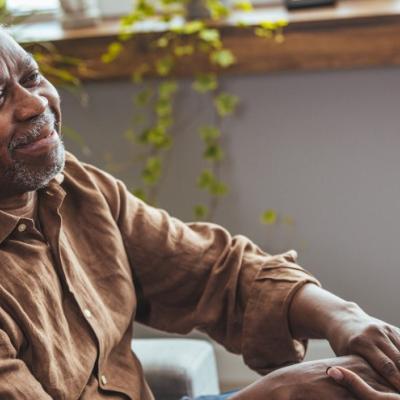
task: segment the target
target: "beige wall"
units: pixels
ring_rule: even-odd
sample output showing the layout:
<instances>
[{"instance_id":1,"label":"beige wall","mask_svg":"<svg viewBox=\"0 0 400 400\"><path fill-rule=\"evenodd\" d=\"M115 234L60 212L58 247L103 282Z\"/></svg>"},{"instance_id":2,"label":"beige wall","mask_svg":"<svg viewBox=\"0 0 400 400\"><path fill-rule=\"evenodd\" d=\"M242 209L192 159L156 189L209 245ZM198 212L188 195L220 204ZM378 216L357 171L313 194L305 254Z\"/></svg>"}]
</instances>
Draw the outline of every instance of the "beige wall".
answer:
<instances>
[{"instance_id":1,"label":"beige wall","mask_svg":"<svg viewBox=\"0 0 400 400\"><path fill-rule=\"evenodd\" d=\"M377 69L373 70L282 74L224 79L225 88L241 96L242 105L237 115L225 124L228 156L222 172L231 187L231 194L219 209L216 220L235 233L246 234L271 253L291 247L298 249L301 263L317 276L327 288L349 299L358 301L367 311L400 326L398 299L400 275L398 254L400 234L400 69ZM127 156L127 147L119 137L128 126L132 107L131 94L136 90L129 83L120 81L88 85L91 105L84 111L70 95L65 93L63 103L66 123L83 133L94 152L92 157L83 159L98 164L102 163L99 155L109 150L122 159ZM184 90L179 96L177 117L185 127L178 132L179 140L172 154L174 162L162 189L162 205L177 217L187 220L192 219L191 208L200 195L194 184L196 175L201 168L201 144L195 130L196 124L209 116L208 106L189 90L188 82L184 82ZM297 223L293 229L286 227L268 230L258 223L259 214L269 206L293 217ZM119 175L131 185L137 178L137 172L133 167L130 172ZM68 146L80 155L74 144Z\"/></svg>"}]
</instances>

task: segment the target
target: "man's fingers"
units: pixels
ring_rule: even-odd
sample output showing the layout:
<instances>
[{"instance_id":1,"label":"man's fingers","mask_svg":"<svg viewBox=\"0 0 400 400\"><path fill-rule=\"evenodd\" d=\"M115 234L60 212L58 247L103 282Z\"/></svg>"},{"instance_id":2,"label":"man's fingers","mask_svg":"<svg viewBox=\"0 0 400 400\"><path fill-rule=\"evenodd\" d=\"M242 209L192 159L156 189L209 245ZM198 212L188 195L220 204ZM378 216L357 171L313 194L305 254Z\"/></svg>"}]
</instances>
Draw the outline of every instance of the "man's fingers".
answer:
<instances>
[{"instance_id":1,"label":"man's fingers","mask_svg":"<svg viewBox=\"0 0 400 400\"><path fill-rule=\"evenodd\" d=\"M345 386L349 391L355 395L361 400L377 400L383 398L381 394L373 389L366 383L357 375L351 371L344 368L336 367L330 367L326 372L328 376L335 380L339 384Z\"/></svg>"},{"instance_id":2,"label":"man's fingers","mask_svg":"<svg viewBox=\"0 0 400 400\"><path fill-rule=\"evenodd\" d=\"M339 384L343 386L353 394L360 400L400 400L400 395L393 393L387 393L379 392L375 390L370 386L361 378L353 372L345 368L341 367L332 367L327 369L327 375L333 379Z\"/></svg>"},{"instance_id":3,"label":"man's fingers","mask_svg":"<svg viewBox=\"0 0 400 400\"><path fill-rule=\"evenodd\" d=\"M393 328L393 331L388 334L389 337L395 347L400 351L400 333L399 329L395 328ZM400 365L397 366L400 368Z\"/></svg>"},{"instance_id":4,"label":"man's fingers","mask_svg":"<svg viewBox=\"0 0 400 400\"><path fill-rule=\"evenodd\" d=\"M379 346L383 353L389 358L393 361L398 370L400 369L400 352L398 348L395 344L392 339L388 337L387 341L383 343ZM399 375L400 377L400 373L399 371ZM400 347L400 342L399 345Z\"/></svg>"},{"instance_id":5,"label":"man's fingers","mask_svg":"<svg viewBox=\"0 0 400 400\"><path fill-rule=\"evenodd\" d=\"M366 359L375 370L398 390L400 391L400 372L396 364L396 360L397 356L393 351L394 347L387 345L381 345L382 348L384 348L385 352L379 348L373 348L365 350L362 356Z\"/></svg>"}]
</instances>

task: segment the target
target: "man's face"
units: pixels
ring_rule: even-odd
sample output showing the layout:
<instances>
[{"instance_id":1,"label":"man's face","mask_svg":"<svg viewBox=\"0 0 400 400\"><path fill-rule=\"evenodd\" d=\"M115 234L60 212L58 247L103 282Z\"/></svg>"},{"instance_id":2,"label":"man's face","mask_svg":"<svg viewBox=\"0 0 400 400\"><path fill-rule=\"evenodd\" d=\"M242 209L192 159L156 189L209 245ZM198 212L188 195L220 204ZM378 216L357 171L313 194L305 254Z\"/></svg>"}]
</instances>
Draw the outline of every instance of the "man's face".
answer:
<instances>
[{"instance_id":1,"label":"man's face","mask_svg":"<svg viewBox=\"0 0 400 400\"><path fill-rule=\"evenodd\" d=\"M44 187L57 174L64 168L64 147L60 137L60 126L61 122L60 101L57 91L39 72L36 62L12 39L5 33L0 30L0 199Z\"/></svg>"}]
</instances>

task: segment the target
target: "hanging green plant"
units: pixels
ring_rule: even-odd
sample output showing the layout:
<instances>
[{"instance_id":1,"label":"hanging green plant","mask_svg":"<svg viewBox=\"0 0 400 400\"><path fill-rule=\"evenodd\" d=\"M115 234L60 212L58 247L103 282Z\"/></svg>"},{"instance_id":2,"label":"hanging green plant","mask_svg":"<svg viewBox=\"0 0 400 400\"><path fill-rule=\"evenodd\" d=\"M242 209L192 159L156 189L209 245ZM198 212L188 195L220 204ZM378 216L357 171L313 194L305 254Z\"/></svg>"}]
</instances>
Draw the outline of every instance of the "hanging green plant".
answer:
<instances>
[{"instance_id":1,"label":"hanging green plant","mask_svg":"<svg viewBox=\"0 0 400 400\"><path fill-rule=\"evenodd\" d=\"M149 19L161 20L168 23L178 16L184 18L180 24L171 24L168 30L158 36L148 48L155 53L154 62L141 64L132 71L133 83L142 85L143 89L135 96L134 103L136 110L133 126L124 136L132 145L143 147L141 160L142 166L141 180L142 184L131 191L151 204L157 204L159 186L163 177L168 152L173 144L174 120L174 99L179 89L178 82L169 78L173 73L179 59L201 53L207 55L210 67L216 72L196 76L192 84L193 90L200 95L209 97L214 108L214 123L206 122L198 129L203 145L204 170L200 171L197 181L197 187L208 194L208 201L204 204L196 204L193 208L194 216L198 219L212 220L221 198L229 192L229 186L221 179L220 169L225 157L222 138L227 134L223 128L223 121L234 114L240 102L239 96L224 91L217 75L223 70L229 68L238 61L232 51L225 47L220 32L215 26L215 22L226 19L232 11L220 0L191 1L173 0L162 0L156 4L149 0L138 0L131 13L121 18L121 30L118 40L110 44L102 57L104 64L117 60L124 48L124 42L134 36L136 24ZM267 21L254 28L254 32L257 36L275 40L279 42L283 40L283 29L286 25L285 21L271 22ZM247 1L239 1L234 4L235 8L244 11L252 11L252 4ZM163 78L157 83L147 82L143 79L150 74ZM146 122L140 117L150 107L153 118ZM271 210L263 214L262 221L272 220ZM195 18L187 13L196 10L205 18Z\"/></svg>"}]
</instances>

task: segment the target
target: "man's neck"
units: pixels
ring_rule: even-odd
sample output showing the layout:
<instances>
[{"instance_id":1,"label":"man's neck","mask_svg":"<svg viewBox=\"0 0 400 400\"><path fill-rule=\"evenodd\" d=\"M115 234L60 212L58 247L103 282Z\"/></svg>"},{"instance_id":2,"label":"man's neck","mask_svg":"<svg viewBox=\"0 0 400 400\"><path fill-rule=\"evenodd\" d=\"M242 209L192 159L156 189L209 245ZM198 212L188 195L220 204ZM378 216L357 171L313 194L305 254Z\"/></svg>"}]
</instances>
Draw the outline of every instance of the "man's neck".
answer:
<instances>
[{"instance_id":1,"label":"man's neck","mask_svg":"<svg viewBox=\"0 0 400 400\"><path fill-rule=\"evenodd\" d=\"M23 211L29 209L31 206L33 209L34 205L36 196L36 192L26 192L21 194L10 196L2 198L0 196L0 211L4 211L11 214L19 214L19 210Z\"/></svg>"}]
</instances>

